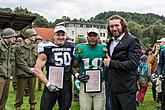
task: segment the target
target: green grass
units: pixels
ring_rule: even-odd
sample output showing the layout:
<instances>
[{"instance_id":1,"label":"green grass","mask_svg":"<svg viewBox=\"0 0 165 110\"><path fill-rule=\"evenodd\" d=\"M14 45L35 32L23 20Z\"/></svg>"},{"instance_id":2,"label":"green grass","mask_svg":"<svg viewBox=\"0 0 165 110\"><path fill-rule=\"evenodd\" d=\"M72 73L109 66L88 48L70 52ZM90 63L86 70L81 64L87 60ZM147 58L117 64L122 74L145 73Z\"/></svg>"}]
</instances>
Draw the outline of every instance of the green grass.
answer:
<instances>
[{"instance_id":1,"label":"green grass","mask_svg":"<svg viewBox=\"0 0 165 110\"><path fill-rule=\"evenodd\" d=\"M156 110L156 107L160 105L160 104L157 103L152 100L152 95L150 87L149 88L146 95L144 103L144 106L140 106L139 105L138 110ZM14 110L15 96L15 94L11 85L10 86L10 90L8 100L6 106L7 110ZM36 106L36 110L39 110L39 106L42 93L42 92L37 91L37 88L36 91L36 98L37 102ZM22 110L29 110L29 106L28 97L24 97L24 102L22 106ZM73 100L71 110L79 110L80 106L79 108L79 103L74 101ZM58 105L56 102L56 106L55 106L53 110L58 110L58 106L57 105Z\"/></svg>"}]
</instances>

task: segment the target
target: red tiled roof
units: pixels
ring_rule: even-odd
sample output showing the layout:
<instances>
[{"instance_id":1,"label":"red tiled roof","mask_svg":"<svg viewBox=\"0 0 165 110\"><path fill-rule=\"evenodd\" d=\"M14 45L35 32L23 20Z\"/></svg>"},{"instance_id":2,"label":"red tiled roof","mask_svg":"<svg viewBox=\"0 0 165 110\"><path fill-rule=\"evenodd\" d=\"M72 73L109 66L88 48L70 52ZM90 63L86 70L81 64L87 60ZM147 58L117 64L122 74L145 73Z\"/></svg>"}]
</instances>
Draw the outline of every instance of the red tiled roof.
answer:
<instances>
[{"instance_id":1,"label":"red tiled roof","mask_svg":"<svg viewBox=\"0 0 165 110\"><path fill-rule=\"evenodd\" d=\"M46 40L53 39L54 33L54 29L52 28L45 28L37 27L33 29L37 30L36 31L37 35L41 36L43 39L44 40Z\"/></svg>"}]
</instances>

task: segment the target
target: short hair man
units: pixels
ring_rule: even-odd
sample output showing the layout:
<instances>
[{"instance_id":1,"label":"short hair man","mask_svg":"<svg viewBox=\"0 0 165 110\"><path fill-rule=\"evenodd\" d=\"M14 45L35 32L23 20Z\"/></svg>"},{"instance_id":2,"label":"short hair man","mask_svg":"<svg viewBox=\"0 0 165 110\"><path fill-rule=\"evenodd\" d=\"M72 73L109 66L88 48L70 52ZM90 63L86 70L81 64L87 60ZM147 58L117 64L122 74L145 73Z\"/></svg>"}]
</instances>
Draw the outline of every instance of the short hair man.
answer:
<instances>
[{"instance_id":1,"label":"short hair man","mask_svg":"<svg viewBox=\"0 0 165 110\"><path fill-rule=\"evenodd\" d=\"M98 38L100 34L98 29L96 28L90 28L87 33L87 39L88 43L78 44L75 49L75 57L74 64L73 73L75 73L75 77L80 81L80 109L83 110L92 110L90 109L94 108L94 110L103 110L104 106L105 94L104 76L103 69L104 69L103 64L102 62L105 57L105 52L106 46L101 44L98 44ZM97 90L91 89L92 93L84 88L88 87L87 86L86 84L88 84L90 85L91 80L94 79L92 76L87 74L87 70L90 74L90 72L94 72L96 76L96 79L98 79L99 75L100 75L101 82L98 80L96 80L96 83L100 83L101 87L97 86L95 86L101 89L99 90ZM78 72L77 67L79 67L79 71ZM92 86L94 86L93 84Z\"/></svg>"},{"instance_id":2,"label":"short hair man","mask_svg":"<svg viewBox=\"0 0 165 110\"><path fill-rule=\"evenodd\" d=\"M58 100L59 108L61 110L69 110L70 106L71 108L72 96L72 91L71 72L73 56L74 45L71 43L66 41L67 36L66 29L65 27L61 26L56 26L54 32L54 41L52 42L43 42L38 45L38 50L39 54L35 67L34 72L37 77L46 84L46 85L43 92L40 105L40 110L52 110L57 100ZM43 75L42 68L45 64L46 67L47 73L46 77L44 74ZM59 82L56 81L58 80Z\"/></svg>"}]
</instances>

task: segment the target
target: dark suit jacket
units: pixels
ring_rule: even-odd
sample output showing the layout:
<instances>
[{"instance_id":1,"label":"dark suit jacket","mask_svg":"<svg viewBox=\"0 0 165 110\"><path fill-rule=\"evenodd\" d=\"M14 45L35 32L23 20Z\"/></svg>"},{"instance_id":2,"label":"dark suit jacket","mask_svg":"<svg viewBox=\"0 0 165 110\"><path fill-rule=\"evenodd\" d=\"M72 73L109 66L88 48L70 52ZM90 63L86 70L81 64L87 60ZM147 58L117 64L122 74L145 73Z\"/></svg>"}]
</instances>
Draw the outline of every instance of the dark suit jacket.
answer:
<instances>
[{"instance_id":1,"label":"dark suit jacket","mask_svg":"<svg viewBox=\"0 0 165 110\"><path fill-rule=\"evenodd\" d=\"M136 80L137 68L139 64L139 61L141 53L141 47L138 39L129 34L125 34L114 49L113 53L112 54L111 60L109 68L110 84L111 89L116 92L123 92L121 93L128 92L136 92L137 88L136 84ZM110 45L113 40L111 39L107 45L108 52L110 55Z\"/></svg>"}]
</instances>

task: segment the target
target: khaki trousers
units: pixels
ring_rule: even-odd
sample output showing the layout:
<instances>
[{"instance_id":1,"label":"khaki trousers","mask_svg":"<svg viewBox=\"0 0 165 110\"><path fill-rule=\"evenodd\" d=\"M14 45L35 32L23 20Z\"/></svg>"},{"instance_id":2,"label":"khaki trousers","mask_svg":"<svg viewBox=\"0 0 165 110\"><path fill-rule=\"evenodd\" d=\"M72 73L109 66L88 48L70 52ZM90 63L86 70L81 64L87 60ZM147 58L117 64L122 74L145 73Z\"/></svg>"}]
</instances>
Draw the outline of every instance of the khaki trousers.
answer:
<instances>
[{"instance_id":1,"label":"khaki trousers","mask_svg":"<svg viewBox=\"0 0 165 110\"><path fill-rule=\"evenodd\" d=\"M37 103L35 101L35 89L36 81L36 77L26 78L22 77L18 77L17 87L16 94L15 107L21 107L22 103L23 105L23 100L25 88L27 87L28 84L29 92L29 104L33 105L33 104Z\"/></svg>"},{"instance_id":2,"label":"khaki trousers","mask_svg":"<svg viewBox=\"0 0 165 110\"><path fill-rule=\"evenodd\" d=\"M7 101L9 91L10 79L6 79L0 76L0 110L5 110L5 105Z\"/></svg>"},{"instance_id":3,"label":"khaki trousers","mask_svg":"<svg viewBox=\"0 0 165 110\"><path fill-rule=\"evenodd\" d=\"M103 81L102 86L102 91L97 93L85 93L84 90L84 83L80 83L80 98L79 96L80 100L79 98L80 102L80 110L92 110L90 109L94 108L94 110L104 110L105 104L105 85ZM93 103L93 108L92 106Z\"/></svg>"}]
</instances>

